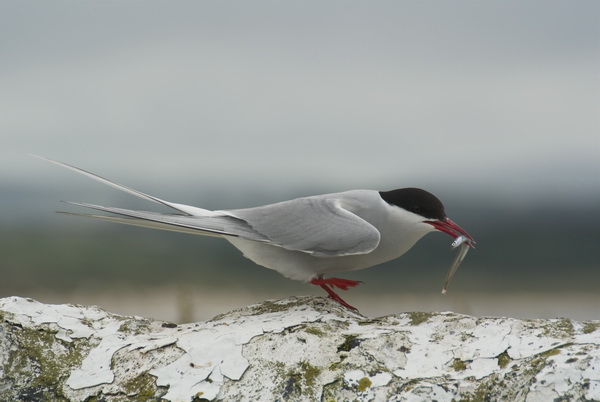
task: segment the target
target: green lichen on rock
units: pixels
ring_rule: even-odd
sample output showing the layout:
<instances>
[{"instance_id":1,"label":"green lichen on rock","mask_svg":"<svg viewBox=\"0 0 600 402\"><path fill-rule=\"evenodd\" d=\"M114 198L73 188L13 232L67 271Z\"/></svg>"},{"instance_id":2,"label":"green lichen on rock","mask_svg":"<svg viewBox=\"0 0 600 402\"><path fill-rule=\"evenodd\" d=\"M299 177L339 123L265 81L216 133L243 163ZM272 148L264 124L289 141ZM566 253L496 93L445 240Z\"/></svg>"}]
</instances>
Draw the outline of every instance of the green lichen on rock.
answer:
<instances>
[{"instance_id":1,"label":"green lichen on rock","mask_svg":"<svg viewBox=\"0 0 600 402\"><path fill-rule=\"evenodd\" d=\"M285 399L296 399L297 397L306 393L310 394L306 388L310 388L317 385L318 379L322 372L321 368L312 365L305 361L302 361L298 366L292 369L288 369L282 376L281 378L284 390L282 394ZM286 365L282 363L278 364L280 369L285 369Z\"/></svg>"},{"instance_id":2,"label":"green lichen on rock","mask_svg":"<svg viewBox=\"0 0 600 402\"><path fill-rule=\"evenodd\" d=\"M600 328L600 322L586 322L583 327L582 332L585 334L589 334L594 332Z\"/></svg>"},{"instance_id":3,"label":"green lichen on rock","mask_svg":"<svg viewBox=\"0 0 600 402\"><path fill-rule=\"evenodd\" d=\"M506 368L508 365L512 360L506 351L496 357L498 361L498 366L501 368Z\"/></svg>"},{"instance_id":4,"label":"green lichen on rock","mask_svg":"<svg viewBox=\"0 0 600 402\"><path fill-rule=\"evenodd\" d=\"M523 371L523 375L532 379L531 381L535 381L535 376L542 370L552 362L551 357L561 354L561 347L568 345L562 345L560 346L540 353L529 359L528 363Z\"/></svg>"},{"instance_id":5,"label":"green lichen on rock","mask_svg":"<svg viewBox=\"0 0 600 402\"><path fill-rule=\"evenodd\" d=\"M339 360L333 362L329 365L328 370L331 371L341 370L347 357L346 355L339 355Z\"/></svg>"},{"instance_id":6,"label":"green lichen on rock","mask_svg":"<svg viewBox=\"0 0 600 402\"><path fill-rule=\"evenodd\" d=\"M359 380L357 385L357 389L359 392L363 392L365 391L372 386L372 382L368 377L364 377Z\"/></svg>"},{"instance_id":7,"label":"green lichen on rock","mask_svg":"<svg viewBox=\"0 0 600 402\"><path fill-rule=\"evenodd\" d=\"M459 359L454 359L454 360L451 365L452 368L456 371L463 371L467 369L467 362L463 361Z\"/></svg>"},{"instance_id":8,"label":"green lichen on rock","mask_svg":"<svg viewBox=\"0 0 600 402\"><path fill-rule=\"evenodd\" d=\"M38 330L11 324L4 322L3 326L12 325L11 332L11 345L1 345L5 348L9 348L7 362L4 366L3 380L5 384L12 384L16 386L4 388L0 395L0 400L67 400L62 396L61 385L67 379L72 368L78 366L83 359L83 346L77 340L66 342L56 338L57 330L43 329Z\"/></svg>"},{"instance_id":9,"label":"green lichen on rock","mask_svg":"<svg viewBox=\"0 0 600 402\"><path fill-rule=\"evenodd\" d=\"M378 317L374 318L366 318L359 321L356 323L360 326L375 325L379 324L382 325L399 325L398 321L394 321L390 323L388 321L388 317Z\"/></svg>"},{"instance_id":10,"label":"green lichen on rock","mask_svg":"<svg viewBox=\"0 0 600 402\"><path fill-rule=\"evenodd\" d=\"M281 302L282 301L272 301L268 300L261 303L259 307L255 306L252 306L253 308L254 315L259 315L278 312L283 312L288 311L296 307L306 307L306 304L302 300Z\"/></svg>"},{"instance_id":11,"label":"green lichen on rock","mask_svg":"<svg viewBox=\"0 0 600 402\"><path fill-rule=\"evenodd\" d=\"M352 349L358 346L361 342L357 335L349 334L351 335L345 335L345 339L343 343L338 346L337 351L340 352L348 352Z\"/></svg>"},{"instance_id":12,"label":"green lichen on rock","mask_svg":"<svg viewBox=\"0 0 600 402\"><path fill-rule=\"evenodd\" d=\"M320 368L313 366L306 362L301 362L300 367L306 385L311 386L315 385L316 380L322 371Z\"/></svg>"},{"instance_id":13,"label":"green lichen on rock","mask_svg":"<svg viewBox=\"0 0 600 402\"><path fill-rule=\"evenodd\" d=\"M232 318L236 316L246 316L250 315L255 316L260 316L264 314L269 314L289 311L297 307L306 308L306 302L301 299L297 300L283 300L277 301L271 300L267 300L259 304L248 306L234 312L234 316L231 312L220 314L207 321L208 322L218 322L228 318Z\"/></svg>"},{"instance_id":14,"label":"green lichen on rock","mask_svg":"<svg viewBox=\"0 0 600 402\"><path fill-rule=\"evenodd\" d=\"M557 355L561 353L559 348L555 348L544 352L539 354L541 355L540 356L545 358Z\"/></svg>"},{"instance_id":15,"label":"green lichen on rock","mask_svg":"<svg viewBox=\"0 0 600 402\"><path fill-rule=\"evenodd\" d=\"M122 384L121 387L126 395L129 397L133 397L137 400L147 400L151 399L156 396L157 392L156 381L156 377L152 376L146 372L145 372L140 375L130 379Z\"/></svg>"},{"instance_id":16,"label":"green lichen on rock","mask_svg":"<svg viewBox=\"0 0 600 402\"><path fill-rule=\"evenodd\" d=\"M412 313L407 313L409 317L410 321L410 325L416 326L424 323L428 321L431 317L435 315L434 313L422 312L410 312Z\"/></svg>"},{"instance_id":17,"label":"green lichen on rock","mask_svg":"<svg viewBox=\"0 0 600 402\"><path fill-rule=\"evenodd\" d=\"M151 320L140 318L136 320L123 317L116 316L113 318L123 321L119 329L120 332L128 333L132 334L137 335L148 332L148 330L151 324Z\"/></svg>"},{"instance_id":18,"label":"green lichen on rock","mask_svg":"<svg viewBox=\"0 0 600 402\"><path fill-rule=\"evenodd\" d=\"M326 333L320 329L314 326L308 326L303 330L307 333L320 337L326 336Z\"/></svg>"},{"instance_id":19,"label":"green lichen on rock","mask_svg":"<svg viewBox=\"0 0 600 402\"><path fill-rule=\"evenodd\" d=\"M575 333L574 327L572 321L566 318L556 320L552 320L542 326L542 334L539 336L548 337L552 337L561 339L568 338L572 337Z\"/></svg>"},{"instance_id":20,"label":"green lichen on rock","mask_svg":"<svg viewBox=\"0 0 600 402\"><path fill-rule=\"evenodd\" d=\"M471 393L466 393L461 395L460 402L486 402L490 401L497 400L499 391L505 388L506 386L505 382L501 380L498 380L497 376L492 376L485 381L484 381Z\"/></svg>"}]
</instances>

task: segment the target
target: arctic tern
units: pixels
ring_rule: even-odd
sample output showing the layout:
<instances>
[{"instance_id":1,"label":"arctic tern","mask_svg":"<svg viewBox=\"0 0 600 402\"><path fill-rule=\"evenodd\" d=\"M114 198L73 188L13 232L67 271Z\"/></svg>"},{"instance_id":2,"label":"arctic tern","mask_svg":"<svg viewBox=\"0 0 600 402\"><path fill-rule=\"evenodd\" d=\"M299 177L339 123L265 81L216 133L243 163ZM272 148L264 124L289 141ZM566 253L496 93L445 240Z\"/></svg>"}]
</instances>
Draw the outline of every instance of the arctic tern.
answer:
<instances>
[{"instance_id":1,"label":"arctic tern","mask_svg":"<svg viewBox=\"0 0 600 402\"><path fill-rule=\"evenodd\" d=\"M389 191L356 190L305 197L252 208L214 211L166 201L122 185L71 165L38 156L32 155L76 172L133 195L171 208L178 213L170 214L116 208L84 203L70 202L70 204L110 213L114 215L97 215L62 212L72 215L83 216L130 225L202 235L223 237L255 263L274 270L291 279L304 281L322 287L332 299L353 310L333 289L345 290L358 285L358 281L323 276L336 273L363 269L397 258L406 252L427 233L434 231L446 233L455 239L452 245L462 247L448 273L443 294L469 247L474 247L475 241L467 232L446 216L442 202L430 192L417 188L402 188Z\"/></svg>"}]
</instances>

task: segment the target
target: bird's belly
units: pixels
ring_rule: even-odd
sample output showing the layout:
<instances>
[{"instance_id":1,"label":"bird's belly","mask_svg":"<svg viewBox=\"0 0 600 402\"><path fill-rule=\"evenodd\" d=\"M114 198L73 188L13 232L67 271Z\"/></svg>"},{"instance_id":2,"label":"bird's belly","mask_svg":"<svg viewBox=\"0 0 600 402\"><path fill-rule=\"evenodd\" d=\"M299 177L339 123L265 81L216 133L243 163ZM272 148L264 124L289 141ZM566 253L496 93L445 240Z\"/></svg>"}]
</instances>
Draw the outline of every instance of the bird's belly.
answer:
<instances>
[{"instance_id":1,"label":"bird's belly","mask_svg":"<svg viewBox=\"0 0 600 402\"><path fill-rule=\"evenodd\" d=\"M252 241L240 238L231 238L226 239L242 252L245 257L260 265L274 270L291 279L308 281L319 275L364 269L399 257L411 248L418 239L413 242L402 247L395 245L382 244L369 254L350 255L326 258L313 256L308 253L286 249L282 247Z\"/></svg>"}]
</instances>

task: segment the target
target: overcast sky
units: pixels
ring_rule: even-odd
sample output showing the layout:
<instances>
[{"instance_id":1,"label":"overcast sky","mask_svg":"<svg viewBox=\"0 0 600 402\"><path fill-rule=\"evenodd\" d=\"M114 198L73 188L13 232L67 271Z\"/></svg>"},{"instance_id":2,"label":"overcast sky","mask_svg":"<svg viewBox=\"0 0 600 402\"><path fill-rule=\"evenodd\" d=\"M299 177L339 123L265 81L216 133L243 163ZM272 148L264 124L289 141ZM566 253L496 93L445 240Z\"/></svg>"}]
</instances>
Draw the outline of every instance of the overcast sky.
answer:
<instances>
[{"instance_id":1,"label":"overcast sky","mask_svg":"<svg viewBox=\"0 0 600 402\"><path fill-rule=\"evenodd\" d=\"M353 188L385 189L414 186L458 192L466 189L507 196L528 194L573 195L573 199L598 196L600 189L600 1L455 1L157 1L147 2L127 1L0 1L0 182L29 186L77 183L71 173L26 156L30 152L74 164L142 190L210 185L305 188L310 183L336 191Z\"/></svg>"}]
</instances>

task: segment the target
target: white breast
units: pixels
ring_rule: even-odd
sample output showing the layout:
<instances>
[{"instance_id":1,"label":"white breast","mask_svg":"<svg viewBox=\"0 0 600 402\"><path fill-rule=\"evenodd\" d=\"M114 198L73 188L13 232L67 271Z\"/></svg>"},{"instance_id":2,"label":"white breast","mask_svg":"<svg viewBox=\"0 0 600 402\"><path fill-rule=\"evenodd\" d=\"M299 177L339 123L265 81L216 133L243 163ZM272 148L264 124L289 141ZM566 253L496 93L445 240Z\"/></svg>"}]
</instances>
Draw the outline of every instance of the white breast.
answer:
<instances>
[{"instance_id":1,"label":"white breast","mask_svg":"<svg viewBox=\"0 0 600 402\"><path fill-rule=\"evenodd\" d=\"M373 225L380 232L380 243L371 253L329 257L316 257L307 252L286 249L285 247L262 243L229 236L227 240L237 248L248 258L258 264L277 271L289 278L299 280L308 281L319 275L363 269L397 258L406 252L421 238L426 234L434 230L432 226L422 222L423 218L395 206L390 205L383 201L377 192L366 190L357 190L339 194L345 208Z\"/></svg>"}]
</instances>

